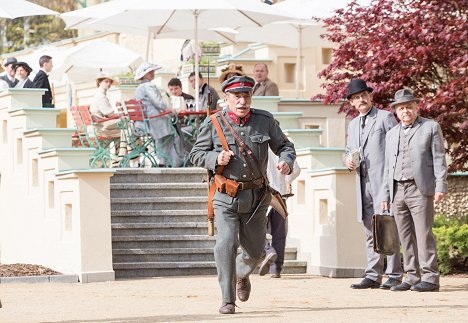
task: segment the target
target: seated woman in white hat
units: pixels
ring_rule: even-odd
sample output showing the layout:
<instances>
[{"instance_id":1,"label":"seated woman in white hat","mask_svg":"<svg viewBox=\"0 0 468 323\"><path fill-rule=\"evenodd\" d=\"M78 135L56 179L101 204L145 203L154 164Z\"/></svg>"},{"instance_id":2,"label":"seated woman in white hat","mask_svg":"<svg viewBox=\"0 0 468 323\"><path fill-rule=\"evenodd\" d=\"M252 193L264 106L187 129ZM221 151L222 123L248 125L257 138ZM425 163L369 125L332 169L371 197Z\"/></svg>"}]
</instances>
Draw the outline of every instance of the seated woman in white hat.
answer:
<instances>
[{"instance_id":1,"label":"seated woman in white hat","mask_svg":"<svg viewBox=\"0 0 468 323\"><path fill-rule=\"evenodd\" d=\"M117 112L112 106L107 96L107 92L115 81L111 76L104 74L100 74L96 79L96 84L98 89L92 100L90 107L90 111L95 122L95 127L97 134L103 137L120 138L121 132L118 126L119 121ZM116 119L106 120L110 118L114 118Z\"/></svg>"},{"instance_id":2,"label":"seated woman in white hat","mask_svg":"<svg viewBox=\"0 0 468 323\"><path fill-rule=\"evenodd\" d=\"M152 82L155 76L155 71L162 68L158 65L145 62L137 68L134 79L142 82L137 88L135 94L135 98L142 101L147 116L151 117L148 122L150 133L155 142L156 154L157 159L160 166L173 167L179 167L183 165L184 159L184 152L182 139L172 124L171 117L169 114L158 116L169 109L163 100L159 90ZM145 131L145 127L141 122L137 122L135 127L141 131Z\"/></svg>"}]
</instances>

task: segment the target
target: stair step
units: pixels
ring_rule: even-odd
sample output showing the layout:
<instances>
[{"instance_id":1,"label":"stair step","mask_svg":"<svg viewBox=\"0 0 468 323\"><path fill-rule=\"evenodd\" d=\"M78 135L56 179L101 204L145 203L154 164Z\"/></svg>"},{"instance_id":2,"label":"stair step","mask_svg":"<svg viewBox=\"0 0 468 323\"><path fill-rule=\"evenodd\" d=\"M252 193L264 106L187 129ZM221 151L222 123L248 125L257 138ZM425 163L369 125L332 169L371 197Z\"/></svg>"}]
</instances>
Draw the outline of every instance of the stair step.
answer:
<instances>
[{"instance_id":1,"label":"stair step","mask_svg":"<svg viewBox=\"0 0 468 323\"><path fill-rule=\"evenodd\" d=\"M196 167L192 167L188 168L160 168L138 169L118 169L115 174L111 179L111 183L181 183L181 182L185 183L189 182L196 183L203 183L206 179L206 175L207 173L205 169Z\"/></svg>"},{"instance_id":2,"label":"stair step","mask_svg":"<svg viewBox=\"0 0 468 323\"><path fill-rule=\"evenodd\" d=\"M189 208L192 209L206 209L207 205L207 196L194 197L193 196L187 197L154 197L134 198L136 197L128 198L111 198L111 210L159 210L163 209L174 210L182 209L185 210Z\"/></svg>"},{"instance_id":3,"label":"stair step","mask_svg":"<svg viewBox=\"0 0 468 323\"><path fill-rule=\"evenodd\" d=\"M116 223L112 224L112 236L125 236L148 235L197 235L197 234L201 235L206 234L208 225L207 222L172 222L168 223Z\"/></svg>"},{"instance_id":4,"label":"stair step","mask_svg":"<svg viewBox=\"0 0 468 323\"><path fill-rule=\"evenodd\" d=\"M113 260L115 263L144 262L152 262L191 261L214 261L214 252L213 248L165 248L129 249L113 249ZM285 261L295 260L297 252L295 248L286 248L285 253Z\"/></svg>"},{"instance_id":5,"label":"stair step","mask_svg":"<svg viewBox=\"0 0 468 323\"><path fill-rule=\"evenodd\" d=\"M118 184L111 184L111 198L134 197L166 197L175 196L179 197L198 196L207 196L207 187L206 183L120 183Z\"/></svg>"},{"instance_id":6,"label":"stair step","mask_svg":"<svg viewBox=\"0 0 468 323\"><path fill-rule=\"evenodd\" d=\"M178 262L152 262L118 263L114 263L114 270L117 278L146 277L171 276L206 275L215 275L217 274L215 261L203 262L190 261L182 262L176 261ZM295 262L285 262L283 267L282 274L298 274L306 272L306 262L293 261ZM258 274L258 270L257 270L252 274Z\"/></svg>"},{"instance_id":7,"label":"stair step","mask_svg":"<svg viewBox=\"0 0 468 323\"><path fill-rule=\"evenodd\" d=\"M113 236L112 241L113 249L136 248L202 248L213 247L215 242L215 238L205 235L143 235L139 236Z\"/></svg>"},{"instance_id":8,"label":"stair step","mask_svg":"<svg viewBox=\"0 0 468 323\"><path fill-rule=\"evenodd\" d=\"M112 223L155 223L178 222L194 222L205 221L206 223L207 213L206 208L195 210L186 209L174 210L113 210L111 213L111 219Z\"/></svg>"}]
</instances>

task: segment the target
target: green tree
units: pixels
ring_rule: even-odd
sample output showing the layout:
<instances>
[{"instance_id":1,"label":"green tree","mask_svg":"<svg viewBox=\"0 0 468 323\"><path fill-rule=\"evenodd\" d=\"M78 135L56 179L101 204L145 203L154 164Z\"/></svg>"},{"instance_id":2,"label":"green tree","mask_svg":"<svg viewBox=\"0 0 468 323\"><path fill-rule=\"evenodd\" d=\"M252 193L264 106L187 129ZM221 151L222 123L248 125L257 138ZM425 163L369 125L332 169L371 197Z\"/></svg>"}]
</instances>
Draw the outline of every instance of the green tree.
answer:
<instances>
[{"instance_id":1,"label":"green tree","mask_svg":"<svg viewBox=\"0 0 468 323\"><path fill-rule=\"evenodd\" d=\"M65 30L65 25L62 19L52 16L30 16L11 20L7 19L0 19L1 32L0 39L0 52L2 54L21 50L28 47L32 47L54 42L72 37L76 37L78 31L74 30ZM61 13L77 9L77 5L75 0L30 0L39 5L43 6Z\"/></svg>"}]
</instances>

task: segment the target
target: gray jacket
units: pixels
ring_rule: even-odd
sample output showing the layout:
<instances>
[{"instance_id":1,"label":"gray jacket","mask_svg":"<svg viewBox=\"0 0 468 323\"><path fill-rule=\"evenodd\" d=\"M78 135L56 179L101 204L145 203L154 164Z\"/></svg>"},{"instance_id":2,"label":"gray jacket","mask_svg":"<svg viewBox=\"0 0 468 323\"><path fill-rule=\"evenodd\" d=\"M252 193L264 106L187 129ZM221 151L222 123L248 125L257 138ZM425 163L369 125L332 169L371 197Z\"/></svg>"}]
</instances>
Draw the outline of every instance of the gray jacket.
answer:
<instances>
[{"instance_id":1,"label":"gray jacket","mask_svg":"<svg viewBox=\"0 0 468 323\"><path fill-rule=\"evenodd\" d=\"M422 194L426 196L432 196L437 192L446 193L448 188L447 181L447 169L443 139L443 135L439 124L432 120L420 117L418 117L413 126L409 131L409 137L408 148L410 152L411 164L415 182L417 187ZM394 175L400 137L401 123L388 132L386 138L386 152L387 160L385 170L386 179L385 186L386 194L390 195L390 201L393 202L394 192Z\"/></svg>"},{"instance_id":2,"label":"gray jacket","mask_svg":"<svg viewBox=\"0 0 468 323\"><path fill-rule=\"evenodd\" d=\"M136 88L135 97L137 100L141 100L145 108L147 116L154 116L160 114L165 111L167 107L157 87L151 81L143 80L141 84ZM147 125L149 131L154 139L159 139L169 135L174 135L174 131L171 123L171 119L169 115L164 115L164 116L151 119L150 120ZM136 126L139 131L145 132L145 125L141 122L137 122Z\"/></svg>"},{"instance_id":3,"label":"gray jacket","mask_svg":"<svg viewBox=\"0 0 468 323\"><path fill-rule=\"evenodd\" d=\"M375 213L381 213L381 201L389 201L389 197L385 190L384 176L385 158L385 136L388 131L398 123L390 112L378 109L373 107L369 113L366 121L367 125L365 129L363 144L361 149L362 161L360 165L365 164L369 178ZM348 127L348 138L346 148L346 154L348 154L354 149L358 149L360 145L359 142L359 137L361 129L360 121L360 117L356 117L350 123ZM360 178L361 170L361 165L356 169L356 177L355 181L356 185L357 216L358 222L362 222L362 206Z\"/></svg>"}]
</instances>

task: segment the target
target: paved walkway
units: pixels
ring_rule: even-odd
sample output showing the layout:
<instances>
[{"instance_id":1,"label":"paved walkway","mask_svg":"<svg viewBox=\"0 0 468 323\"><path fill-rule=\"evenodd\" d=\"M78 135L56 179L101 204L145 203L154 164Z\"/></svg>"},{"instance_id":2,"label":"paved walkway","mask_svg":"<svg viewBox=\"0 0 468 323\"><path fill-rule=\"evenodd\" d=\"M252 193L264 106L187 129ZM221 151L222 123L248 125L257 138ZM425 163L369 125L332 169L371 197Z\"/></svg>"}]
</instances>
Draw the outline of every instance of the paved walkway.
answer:
<instances>
[{"instance_id":1,"label":"paved walkway","mask_svg":"<svg viewBox=\"0 0 468 323\"><path fill-rule=\"evenodd\" d=\"M348 286L359 279L334 279L304 275L287 275L280 279L252 276L252 298L246 303L238 302L237 314L233 315L219 315L220 294L216 278L212 276L145 279L83 284L50 283L44 284L0 284L0 297L4 307L0 309L0 322L201 322L231 321L236 322L415 322L467 322L468 312L468 278L442 278L442 288L440 293L394 292L379 290L352 290Z\"/></svg>"}]
</instances>

